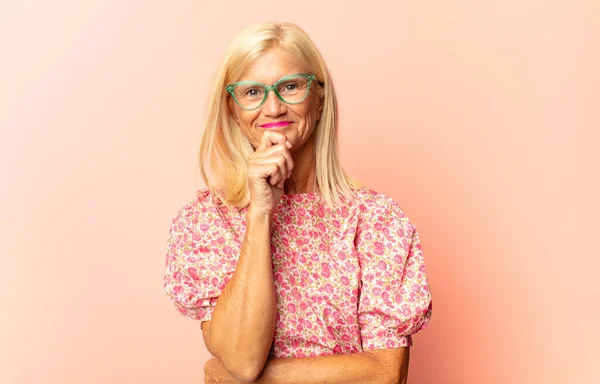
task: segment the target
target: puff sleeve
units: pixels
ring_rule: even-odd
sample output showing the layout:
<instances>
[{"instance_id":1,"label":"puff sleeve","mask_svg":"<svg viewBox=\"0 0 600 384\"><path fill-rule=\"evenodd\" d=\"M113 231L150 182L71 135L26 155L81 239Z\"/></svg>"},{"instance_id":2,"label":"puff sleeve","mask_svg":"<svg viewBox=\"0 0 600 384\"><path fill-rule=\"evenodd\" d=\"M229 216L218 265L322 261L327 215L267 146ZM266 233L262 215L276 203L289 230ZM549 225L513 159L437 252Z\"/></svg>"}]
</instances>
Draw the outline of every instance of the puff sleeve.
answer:
<instances>
[{"instance_id":1,"label":"puff sleeve","mask_svg":"<svg viewBox=\"0 0 600 384\"><path fill-rule=\"evenodd\" d=\"M358 311L358 319L362 342L363 350L405 347L413 345L412 335L425 328L429 322L432 311L432 298L428 283L419 234L416 228L393 199L379 194L362 207L362 212L356 235L356 245L361 271L360 293Z\"/></svg>"},{"instance_id":2,"label":"puff sleeve","mask_svg":"<svg viewBox=\"0 0 600 384\"><path fill-rule=\"evenodd\" d=\"M172 221L167 240L166 263L166 269L164 277L164 287L179 313L189 318L201 321L210 320L218 298L234 270L235 261L230 259L234 253L228 243L228 239L222 228L222 224L215 211L201 201L203 197L199 196L183 207Z\"/></svg>"}]
</instances>

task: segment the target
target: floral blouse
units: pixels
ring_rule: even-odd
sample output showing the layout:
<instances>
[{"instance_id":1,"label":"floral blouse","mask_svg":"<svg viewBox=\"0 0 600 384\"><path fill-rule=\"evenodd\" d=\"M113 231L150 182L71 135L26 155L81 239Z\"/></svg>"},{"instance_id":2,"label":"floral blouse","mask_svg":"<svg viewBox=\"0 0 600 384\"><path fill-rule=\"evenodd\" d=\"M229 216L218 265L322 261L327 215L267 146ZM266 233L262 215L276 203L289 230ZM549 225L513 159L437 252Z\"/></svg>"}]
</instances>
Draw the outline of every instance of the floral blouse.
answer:
<instances>
[{"instance_id":1,"label":"floral blouse","mask_svg":"<svg viewBox=\"0 0 600 384\"><path fill-rule=\"evenodd\" d=\"M333 210L327 207L318 192L283 196L274 213L271 243L271 251L277 301L277 322L270 357L281 358L353 353L369 350L412 346L412 335L426 327L432 314L432 302L419 235L415 227L393 199L364 187L356 191L356 197ZM235 270L246 228L245 216L248 208L227 208L214 200L205 188L178 212L172 223L168 237L164 286L179 312L186 317L201 321L210 320L219 296Z\"/></svg>"}]
</instances>

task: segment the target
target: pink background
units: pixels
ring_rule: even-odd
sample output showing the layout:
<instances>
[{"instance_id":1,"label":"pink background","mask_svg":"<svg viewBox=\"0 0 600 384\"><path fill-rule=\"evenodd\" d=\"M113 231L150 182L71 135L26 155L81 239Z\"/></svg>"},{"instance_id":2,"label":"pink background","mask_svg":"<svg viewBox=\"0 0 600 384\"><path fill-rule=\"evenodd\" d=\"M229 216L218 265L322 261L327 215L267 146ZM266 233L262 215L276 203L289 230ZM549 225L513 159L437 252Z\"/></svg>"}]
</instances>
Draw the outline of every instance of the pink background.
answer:
<instances>
[{"instance_id":1,"label":"pink background","mask_svg":"<svg viewBox=\"0 0 600 384\"><path fill-rule=\"evenodd\" d=\"M173 216L201 185L196 159L209 83L225 47L241 28L259 21L286 20L298 23L309 33L323 53L336 82L341 110L341 150L345 167L368 186L396 198L420 231L434 298L433 318L428 328L413 339L410 383L600 383L597 371L600 318L598 284L599 174L600 4L597 0L420 1L290 2L256 0L252 2L148 1L18 1L0 5L0 85L2 254L0 354L0 383L201 383L206 357L199 325L177 314L162 288L167 231Z\"/></svg>"}]
</instances>

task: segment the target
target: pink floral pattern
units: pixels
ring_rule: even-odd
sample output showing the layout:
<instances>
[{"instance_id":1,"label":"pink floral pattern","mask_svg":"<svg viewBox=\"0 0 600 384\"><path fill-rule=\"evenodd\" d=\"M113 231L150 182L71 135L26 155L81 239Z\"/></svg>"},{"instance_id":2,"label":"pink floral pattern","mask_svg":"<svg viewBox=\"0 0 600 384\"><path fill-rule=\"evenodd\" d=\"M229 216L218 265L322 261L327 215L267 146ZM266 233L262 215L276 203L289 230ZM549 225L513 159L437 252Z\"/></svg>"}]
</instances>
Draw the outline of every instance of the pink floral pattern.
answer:
<instances>
[{"instance_id":1,"label":"pink floral pattern","mask_svg":"<svg viewBox=\"0 0 600 384\"><path fill-rule=\"evenodd\" d=\"M426 327L431 317L432 303L418 231L396 202L391 198L364 187L357 191L357 198L333 210L327 207L317 193L284 195L275 212L271 245L278 314L271 356L280 358L313 356L412 346L412 335ZM181 315L200 321L209 321L219 296L235 270L245 231L245 216L247 208L229 210L214 201L207 190L203 189L181 209L172 222L167 243L165 288Z\"/></svg>"}]
</instances>

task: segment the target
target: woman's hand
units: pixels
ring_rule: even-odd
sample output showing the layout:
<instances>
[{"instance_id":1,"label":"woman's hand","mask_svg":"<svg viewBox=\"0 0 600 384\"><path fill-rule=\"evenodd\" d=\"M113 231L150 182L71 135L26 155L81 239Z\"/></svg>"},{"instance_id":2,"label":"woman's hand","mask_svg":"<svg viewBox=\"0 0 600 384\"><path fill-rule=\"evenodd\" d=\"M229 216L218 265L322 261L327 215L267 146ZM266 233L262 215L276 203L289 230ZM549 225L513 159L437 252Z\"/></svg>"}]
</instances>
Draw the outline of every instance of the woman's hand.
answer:
<instances>
[{"instance_id":1,"label":"woman's hand","mask_svg":"<svg viewBox=\"0 0 600 384\"><path fill-rule=\"evenodd\" d=\"M243 382L236 379L231 376L225 368L222 363L218 358L213 357L206 362L204 366L205 378L204 380L205 384L221 383L238 384Z\"/></svg>"},{"instance_id":2,"label":"woman's hand","mask_svg":"<svg viewBox=\"0 0 600 384\"><path fill-rule=\"evenodd\" d=\"M248 182L250 193L250 205L255 213L263 213L272 214L284 192L284 182L291 174L294 165L290 150L292 146L284 134L273 131L265 131L255 152L248 157Z\"/></svg>"}]
</instances>

